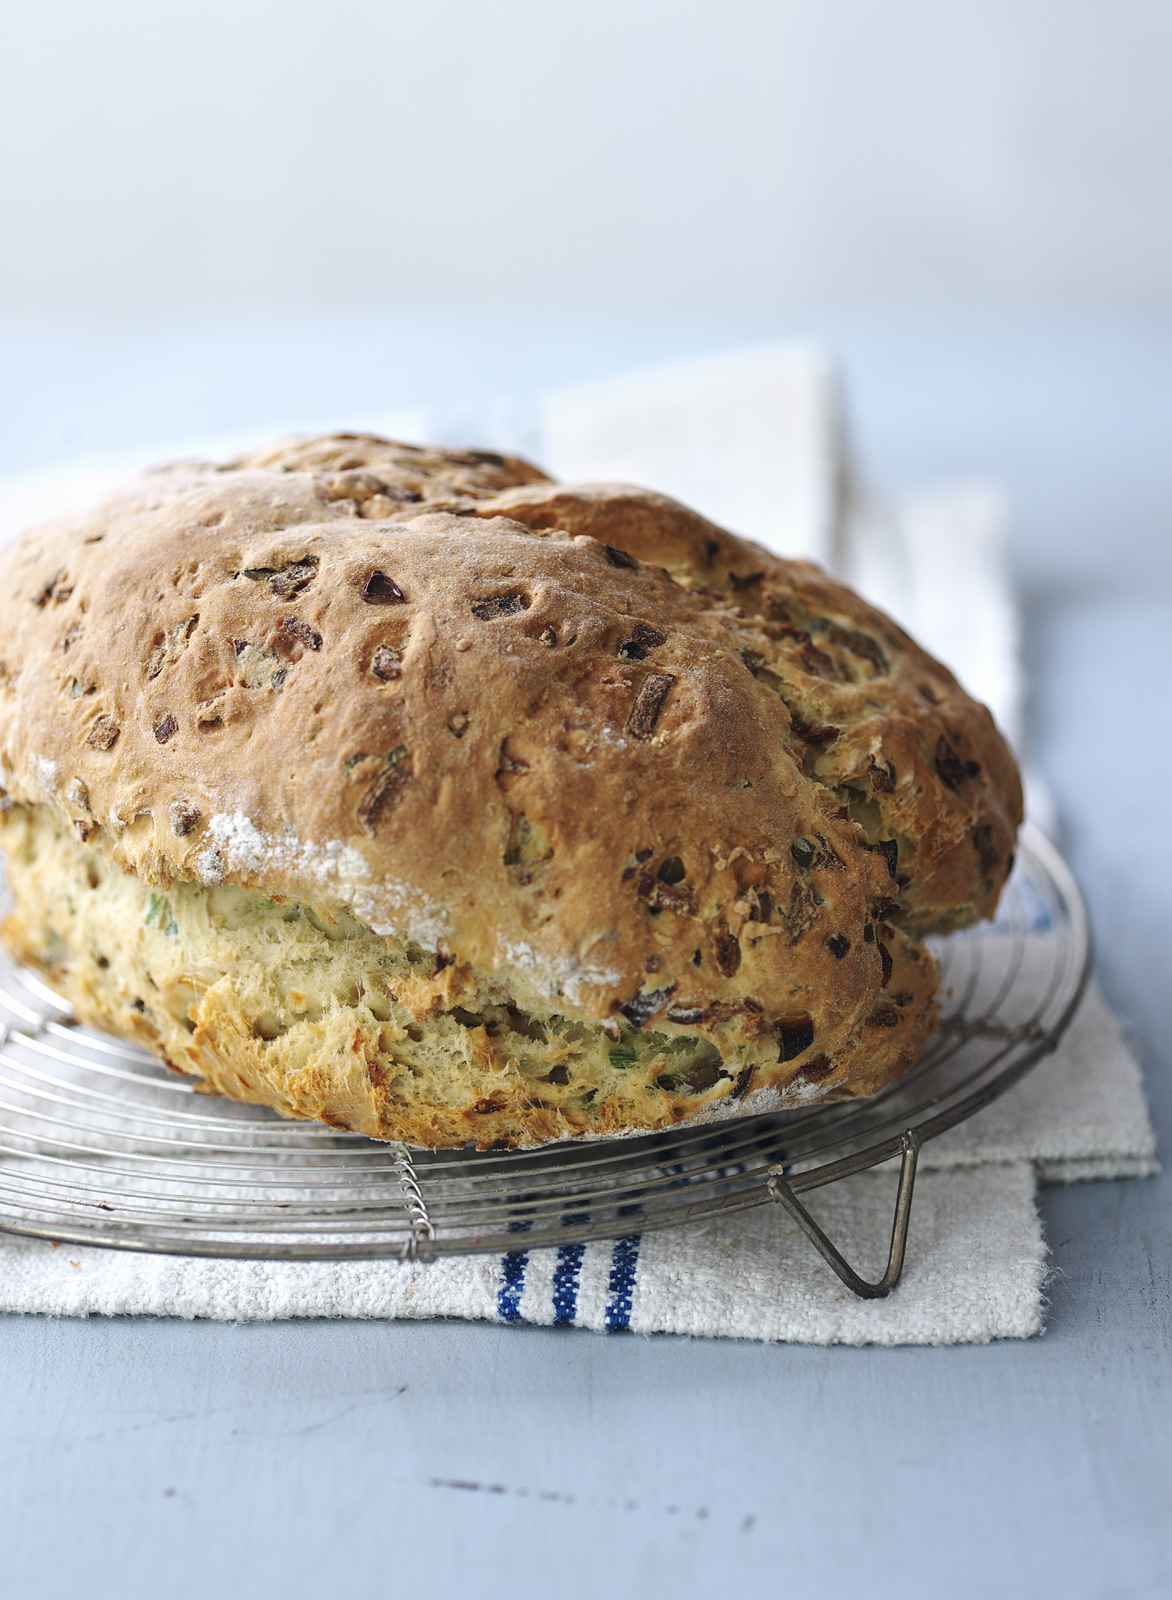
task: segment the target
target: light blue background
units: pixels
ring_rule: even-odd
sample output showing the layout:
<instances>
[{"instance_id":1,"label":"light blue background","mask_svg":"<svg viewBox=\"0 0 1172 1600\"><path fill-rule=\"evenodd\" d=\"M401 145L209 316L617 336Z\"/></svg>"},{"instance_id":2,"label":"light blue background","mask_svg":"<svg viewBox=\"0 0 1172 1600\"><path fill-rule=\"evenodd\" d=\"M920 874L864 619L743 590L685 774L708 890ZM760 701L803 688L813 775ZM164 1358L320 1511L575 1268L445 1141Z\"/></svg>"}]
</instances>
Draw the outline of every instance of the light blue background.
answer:
<instances>
[{"instance_id":1,"label":"light blue background","mask_svg":"<svg viewBox=\"0 0 1172 1600\"><path fill-rule=\"evenodd\" d=\"M447 441L519 443L540 388L747 340L813 331L841 359L859 455L879 486L978 471L999 477L1011 492L1013 564L1024 596L1037 754L1062 806L1068 850L1091 899L1105 985L1135 1033L1165 1150L1172 1130L1168 811L1172 763L1172 14L1166 0L722 0L597 0L590 6L462 0L48 0L6 10L0 48L0 471L224 430L431 403ZM1031 1343L930 1351L775 1348L479 1326L0 1321L0 1588L41 1597L564 1596L752 1595L1144 1600L1172 1591L1169 1179L1046 1190L1041 1203L1056 1270L1047 1335Z\"/></svg>"},{"instance_id":2,"label":"light blue background","mask_svg":"<svg viewBox=\"0 0 1172 1600\"><path fill-rule=\"evenodd\" d=\"M42 0L6 9L0 53L0 180L8 245L0 255L0 299L17 311L180 314L403 304L485 309L774 309L780 304L946 300L1167 307L1172 283L1172 11L1163 0L602 0L581 7L538 0L112 0Z\"/></svg>"}]
</instances>

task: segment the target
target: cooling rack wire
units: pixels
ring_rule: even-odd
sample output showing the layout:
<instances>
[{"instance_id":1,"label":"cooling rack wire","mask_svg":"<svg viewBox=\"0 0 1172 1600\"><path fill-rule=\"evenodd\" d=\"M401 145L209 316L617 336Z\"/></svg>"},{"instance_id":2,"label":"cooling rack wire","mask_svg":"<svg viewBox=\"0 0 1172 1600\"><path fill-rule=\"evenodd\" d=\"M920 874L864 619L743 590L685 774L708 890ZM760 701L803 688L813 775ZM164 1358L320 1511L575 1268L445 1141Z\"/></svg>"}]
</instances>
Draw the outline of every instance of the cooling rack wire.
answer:
<instances>
[{"instance_id":1,"label":"cooling rack wire","mask_svg":"<svg viewBox=\"0 0 1172 1600\"><path fill-rule=\"evenodd\" d=\"M931 942L942 967L943 1023L912 1071L872 1098L710 1123L653 1135L550 1146L522 1152L416 1151L202 1095L142 1050L77 1025L65 1004L33 975L0 956L0 1231L86 1245L193 1256L299 1260L374 1258L433 1259L455 1253L508 1251L524 1232L526 1249L677 1226L773 1201L785 1208L851 1290L868 1298L888 1294L900 1278L921 1146L989 1104L1055 1048L1076 1008L1089 973L1090 947L1085 910L1070 871L1043 835L1027 825L996 921ZM895 1158L902 1160L888 1267L877 1283L861 1279L819 1227L801 1197L810 1191Z\"/></svg>"}]
</instances>

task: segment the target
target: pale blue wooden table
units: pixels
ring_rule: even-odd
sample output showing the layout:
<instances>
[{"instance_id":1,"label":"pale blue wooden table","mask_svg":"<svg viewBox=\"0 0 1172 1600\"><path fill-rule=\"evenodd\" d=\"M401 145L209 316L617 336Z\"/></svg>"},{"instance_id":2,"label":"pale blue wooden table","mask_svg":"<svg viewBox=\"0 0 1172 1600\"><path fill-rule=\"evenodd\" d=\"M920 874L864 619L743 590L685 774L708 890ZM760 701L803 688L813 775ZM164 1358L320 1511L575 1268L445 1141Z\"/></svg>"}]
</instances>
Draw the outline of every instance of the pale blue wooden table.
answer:
<instances>
[{"instance_id":1,"label":"pale blue wooden table","mask_svg":"<svg viewBox=\"0 0 1172 1600\"><path fill-rule=\"evenodd\" d=\"M873 1595L1130 1600L1172 1592L1172 1181L1159 1179L1045 1190L1042 1207L1056 1267L1047 1334L1034 1342L952 1349L802 1349L460 1325L291 1324L262 1326L10 1318L0 1322L0 1586L10 1595L185 1599L197 1596L446 1596ZM1092 903L1106 988L1135 1031L1165 1152L1172 1148L1172 857L1167 815L1172 769L1172 341L1164 330L951 323L827 325L854 379L860 430L878 475L896 479L976 467L1002 473L1022 509L1015 552L1026 591L1038 754L1062 804L1068 850ZM372 367L353 328L108 338L77 330L8 336L7 468L34 466L64 452L258 422L316 372L321 409L408 402L426 380L470 397L575 376L731 335L779 331L730 325L716 330L538 330L525 338L467 328L424 370L424 331L384 330L393 381L358 395Z\"/></svg>"}]
</instances>

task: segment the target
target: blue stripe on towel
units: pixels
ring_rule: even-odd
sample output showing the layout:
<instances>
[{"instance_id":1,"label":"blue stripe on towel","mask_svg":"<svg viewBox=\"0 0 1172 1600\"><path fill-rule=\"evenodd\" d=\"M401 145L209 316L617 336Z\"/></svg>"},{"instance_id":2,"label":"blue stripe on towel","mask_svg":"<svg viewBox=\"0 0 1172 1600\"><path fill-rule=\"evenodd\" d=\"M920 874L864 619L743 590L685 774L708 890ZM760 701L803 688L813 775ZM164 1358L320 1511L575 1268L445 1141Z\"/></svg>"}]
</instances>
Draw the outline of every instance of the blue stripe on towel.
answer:
<instances>
[{"instance_id":1,"label":"blue stripe on towel","mask_svg":"<svg viewBox=\"0 0 1172 1600\"><path fill-rule=\"evenodd\" d=\"M562 1245L558 1248L556 1264L552 1282L553 1326L567 1326L574 1322L576 1315L580 1271L586 1248L584 1243Z\"/></svg>"},{"instance_id":2,"label":"blue stripe on towel","mask_svg":"<svg viewBox=\"0 0 1172 1600\"><path fill-rule=\"evenodd\" d=\"M608 1332L626 1331L629 1326L641 1238L640 1234L621 1237L614 1242L608 1286L608 1300L605 1313L605 1325Z\"/></svg>"},{"instance_id":3,"label":"blue stripe on towel","mask_svg":"<svg viewBox=\"0 0 1172 1600\"><path fill-rule=\"evenodd\" d=\"M506 1323L521 1320L519 1305L525 1286L525 1278L529 1257L529 1251L510 1251L503 1256L501 1262L502 1276L497 1295L498 1314ZM527 1220L509 1223L509 1232L525 1232L531 1228L532 1222Z\"/></svg>"}]
</instances>

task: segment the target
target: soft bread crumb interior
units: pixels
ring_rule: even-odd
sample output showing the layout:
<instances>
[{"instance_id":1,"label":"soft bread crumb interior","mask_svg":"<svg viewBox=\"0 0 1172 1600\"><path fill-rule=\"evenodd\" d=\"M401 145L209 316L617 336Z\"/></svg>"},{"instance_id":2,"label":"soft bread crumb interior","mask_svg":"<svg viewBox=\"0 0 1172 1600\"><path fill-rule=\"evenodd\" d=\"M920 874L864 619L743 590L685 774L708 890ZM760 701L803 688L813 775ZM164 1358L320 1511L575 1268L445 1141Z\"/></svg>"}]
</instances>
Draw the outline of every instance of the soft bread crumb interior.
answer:
<instances>
[{"instance_id":1,"label":"soft bread crumb interior","mask_svg":"<svg viewBox=\"0 0 1172 1600\"><path fill-rule=\"evenodd\" d=\"M489 1115L515 1100L564 1122L564 1134L587 1131L604 1115L639 1127L670 1124L681 1101L688 1113L733 1096L755 1049L731 1045L726 1056L707 1038L618 1025L608 1030L548 1010L522 1009L501 978L445 964L432 950L372 933L344 908L270 899L233 884L151 886L78 841L46 807L12 807L4 819L5 847L18 908L3 929L10 950L41 969L87 1021L151 1045L175 1069L197 1072L213 1090L386 1137L426 1143L452 1115Z\"/></svg>"}]
</instances>

